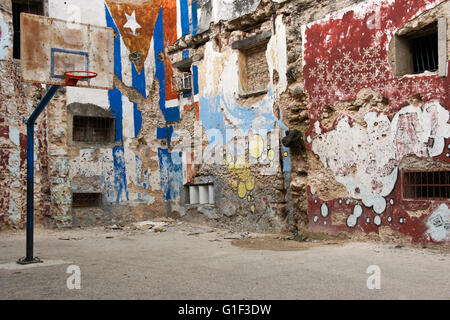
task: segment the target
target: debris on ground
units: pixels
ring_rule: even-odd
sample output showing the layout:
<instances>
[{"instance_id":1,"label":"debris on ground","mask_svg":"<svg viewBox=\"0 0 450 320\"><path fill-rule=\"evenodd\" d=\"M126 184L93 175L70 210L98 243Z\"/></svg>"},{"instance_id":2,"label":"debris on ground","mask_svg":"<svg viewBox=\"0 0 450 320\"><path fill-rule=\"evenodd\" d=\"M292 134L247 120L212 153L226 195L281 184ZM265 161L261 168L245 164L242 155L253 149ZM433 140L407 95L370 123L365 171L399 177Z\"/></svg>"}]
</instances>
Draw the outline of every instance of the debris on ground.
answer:
<instances>
[{"instance_id":1,"label":"debris on ground","mask_svg":"<svg viewBox=\"0 0 450 320\"><path fill-rule=\"evenodd\" d=\"M250 233L251 232L246 231L246 232L240 234L240 237L243 238L250 238L252 237Z\"/></svg>"},{"instance_id":2,"label":"debris on ground","mask_svg":"<svg viewBox=\"0 0 450 320\"><path fill-rule=\"evenodd\" d=\"M84 238L80 237L60 237L57 239L62 240L81 240Z\"/></svg>"},{"instance_id":3,"label":"debris on ground","mask_svg":"<svg viewBox=\"0 0 450 320\"><path fill-rule=\"evenodd\" d=\"M164 232L167 230L162 226L157 226L153 228L153 231L156 232Z\"/></svg>"},{"instance_id":4,"label":"debris on ground","mask_svg":"<svg viewBox=\"0 0 450 320\"><path fill-rule=\"evenodd\" d=\"M152 230L156 232L162 232L154 230L158 227L164 227L168 225L168 222L156 221L140 221L142 222L133 223L131 227L135 230L140 230L142 231L154 229Z\"/></svg>"},{"instance_id":5,"label":"debris on ground","mask_svg":"<svg viewBox=\"0 0 450 320\"><path fill-rule=\"evenodd\" d=\"M125 227L121 225L117 225L116 224L109 226L107 226L103 227L107 230L123 230L124 228Z\"/></svg>"},{"instance_id":6,"label":"debris on ground","mask_svg":"<svg viewBox=\"0 0 450 320\"><path fill-rule=\"evenodd\" d=\"M177 221L169 217L156 217L151 221L156 222L160 222L173 223Z\"/></svg>"},{"instance_id":7,"label":"debris on ground","mask_svg":"<svg viewBox=\"0 0 450 320\"><path fill-rule=\"evenodd\" d=\"M200 234L199 232L190 232L192 233L188 233L187 236L201 235Z\"/></svg>"}]
</instances>

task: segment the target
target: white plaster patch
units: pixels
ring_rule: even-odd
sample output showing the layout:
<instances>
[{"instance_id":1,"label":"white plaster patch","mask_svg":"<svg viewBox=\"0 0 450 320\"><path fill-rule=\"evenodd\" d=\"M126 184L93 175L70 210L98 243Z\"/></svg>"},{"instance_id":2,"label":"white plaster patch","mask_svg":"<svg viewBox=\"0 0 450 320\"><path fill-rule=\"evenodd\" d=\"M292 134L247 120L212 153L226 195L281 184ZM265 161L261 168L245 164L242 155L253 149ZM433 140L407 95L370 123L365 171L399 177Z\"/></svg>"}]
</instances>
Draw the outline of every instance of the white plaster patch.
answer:
<instances>
[{"instance_id":1,"label":"white plaster patch","mask_svg":"<svg viewBox=\"0 0 450 320\"><path fill-rule=\"evenodd\" d=\"M282 15L277 16L275 23L277 32L273 35L267 45L266 56L270 74L271 79L273 84L273 76L274 70L277 70L279 77L278 83L276 85L274 92L277 97L286 90L287 86L287 78L286 73L287 67L287 63L286 32L286 28L284 22L283 24Z\"/></svg>"},{"instance_id":2,"label":"white plaster patch","mask_svg":"<svg viewBox=\"0 0 450 320\"><path fill-rule=\"evenodd\" d=\"M450 210L447 205L443 203L432 213L428 219L426 224L428 228L426 232L427 236L435 241L441 242L444 241L450 241Z\"/></svg>"},{"instance_id":3,"label":"white plaster patch","mask_svg":"<svg viewBox=\"0 0 450 320\"><path fill-rule=\"evenodd\" d=\"M9 137L10 139L15 145L20 146L20 133L18 129L16 127L10 126L9 129Z\"/></svg>"},{"instance_id":4,"label":"white plaster patch","mask_svg":"<svg viewBox=\"0 0 450 320\"><path fill-rule=\"evenodd\" d=\"M8 26L5 22L2 14L0 12L0 60L2 59L6 59L9 54L10 40L10 35Z\"/></svg>"},{"instance_id":5,"label":"white plaster patch","mask_svg":"<svg viewBox=\"0 0 450 320\"><path fill-rule=\"evenodd\" d=\"M333 171L336 180L346 187L350 196L355 199L360 199L366 207L373 207L374 213L381 214L386 210L386 197L391 193L396 184L398 173L398 165L404 156L411 154L415 154L420 157L433 157L442 153L445 146L444 140L450 136L449 112L437 102L432 101L419 108L408 106L401 109L394 117L391 123L386 115L370 112L365 115L367 129L355 123L351 127L347 117L340 120L335 129L319 136L313 140L312 147L313 152L319 156L325 168L329 168ZM317 133L319 127L317 121L314 126ZM431 147L429 141L433 141Z\"/></svg>"}]
</instances>

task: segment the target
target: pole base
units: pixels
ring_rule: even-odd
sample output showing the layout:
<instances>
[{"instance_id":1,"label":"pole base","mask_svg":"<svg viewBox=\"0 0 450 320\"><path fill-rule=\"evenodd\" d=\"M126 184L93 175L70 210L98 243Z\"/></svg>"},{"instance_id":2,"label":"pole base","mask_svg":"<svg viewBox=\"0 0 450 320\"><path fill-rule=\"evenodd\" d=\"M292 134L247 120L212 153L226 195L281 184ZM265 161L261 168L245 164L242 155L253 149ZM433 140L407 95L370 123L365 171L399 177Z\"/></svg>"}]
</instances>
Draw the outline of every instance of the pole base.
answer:
<instances>
[{"instance_id":1,"label":"pole base","mask_svg":"<svg viewBox=\"0 0 450 320\"><path fill-rule=\"evenodd\" d=\"M27 260L25 256L24 258L20 258L17 262L19 264L24 265L36 263L42 263L44 262L37 257L36 257L31 260Z\"/></svg>"}]
</instances>

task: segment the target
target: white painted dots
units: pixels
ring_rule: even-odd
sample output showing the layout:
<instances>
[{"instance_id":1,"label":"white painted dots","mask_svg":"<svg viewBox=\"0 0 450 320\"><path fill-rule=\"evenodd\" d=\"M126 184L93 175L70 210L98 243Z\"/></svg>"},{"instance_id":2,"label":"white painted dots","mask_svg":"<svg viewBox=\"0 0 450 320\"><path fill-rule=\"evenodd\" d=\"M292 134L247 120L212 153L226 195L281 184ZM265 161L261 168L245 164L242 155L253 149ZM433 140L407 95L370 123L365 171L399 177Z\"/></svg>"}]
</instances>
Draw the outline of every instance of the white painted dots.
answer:
<instances>
[{"instance_id":1,"label":"white painted dots","mask_svg":"<svg viewBox=\"0 0 450 320\"><path fill-rule=\"evenodd\" d=\"M389 205L394 205L394 200L392 199L390 199L389 203L391 204Z\"/></svg>"},{"instance_id":2,"label":"white painted dots","mask_svg":"<svg viewBox=\"0 0 450 320\"><path fill-rule=\"evenodd\" d=\"M319 218L318 218L317 214L316 216L314 216L313 220L316 224L317 223Z\"/></svg>"},{"instance_id":3,"label":"white painted dots","mask_svg":"<svg viewBox=\"0 0 450 320\"><path fill-rule=\"evenodd\" d=\"M354 206L352 215L350 215L347 219L347 225L349 228L353 228L356 226L358 219L362 216L363 210L361 206L357 204L357 205Z\"/></svg>"},{"instance_id":4,"label":"white painted dots","mask_svg":"<svg viewBox=\"0 0 450 320\"><path fill-rule=\"evenodd\" d=\"M326 203L323 203L321 206L321 213L322 217L326 218L327 217L329 212L328 209L328 205L327 207Z\"/></svg>"},{"instance_id":5,"label":"white painted dots","mask_svg":"<svg viewBox=\"0 0 450 320\"><path fill-rule=\"evenodd\" d=\"M350 215L347 219L347 225L350 229L351 228L355 227L357 223L357 219L354 215Z\"/></svg>"},{"instance_id":6,"label":"white painted dots","mask_svg":"<svg viewBox=\"0 0 450 320\"><path fill-rule=\"evenodd\" d=\"M353 212L353 216L354 215L358 218L360 218L362 214L363 211L361 206L359 205L355 205Z\"/></svg>"},{"instance_id":7,"label":"white painted dots","mask_svg":"<svg viewBox=\"0 0 450 320\"><path fill-rule=\"evenodd\" d=\"M387 219L390 224L392 222L392 218L390 215Z\"/></svg>"},{"instance_id":8,"label":"white painted dots","mask_svg":"<svg viewBox=\"0 0 450 320\"><path fill-rule=\"evenodd\" d=\"M381 217L378 215L377 214L374 218L374 223L376 226L380 226L381 224Z\"/></svg>"},{"instance_id":9,"label":"white painted dots","mask_svg":"<svg viewBox=\"0 0 450 320\"><path fill-rule=\"evenodd\" d=\"M400 224L403 224L404 222L404 218L400 218L399 221Z\"/></svg>"}]
</instances>

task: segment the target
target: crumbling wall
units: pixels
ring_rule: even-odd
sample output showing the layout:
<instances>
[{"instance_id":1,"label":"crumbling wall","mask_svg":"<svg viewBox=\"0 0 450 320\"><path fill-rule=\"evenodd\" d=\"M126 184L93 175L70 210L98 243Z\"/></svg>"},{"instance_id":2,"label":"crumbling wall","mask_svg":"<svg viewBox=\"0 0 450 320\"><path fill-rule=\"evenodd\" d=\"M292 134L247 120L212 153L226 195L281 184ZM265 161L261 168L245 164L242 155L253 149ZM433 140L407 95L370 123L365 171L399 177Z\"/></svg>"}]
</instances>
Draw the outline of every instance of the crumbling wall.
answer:
<instances>
[{"instance_id":1,"label":"crumbling wall","mask_svg":"<svg viewBox=\"0 0 450 320\"><path fill-rule=\"evenodd\" d=\"M306 147L308 151L308 205L309 229L314 232L341 233L356 237L372 233L383 239L402 239L406 241L425 241L442 242L449 241L448 218L448 199L424 200L408 200L403 198L402 189L401 170L417 168L428 170L441 167L448 170L449 158L449 78L432 73L394 77L389 58L389 47L394 35L402 29L424 26L435 18L449 15L448 1L369 1L338 11L302 27L303 49L303 75L306 93L309 99L310 124L306 132Z\"/></svg>"},{"instance_id":2,"label":"crumbling wall","mask_svg":"<svg viewBox=\"0 0 450 320\"><path fill-rule=\"evenodd\" d=\"M41 85L35 84L25 84L20 81L20 61L12 59L12 10L10 1L1 1L0 6L0 229L7 228L23 228L26 219L26 125L24 121L31 113L39 101L44 91ZM47 159L48 151L47 139L48 119L44 113L38 120L35 126L35 203L35 220L37 224L49 225L48 217L50 206L50 198L48 175L48 163Z\"/></svg>"}]
</instances>

